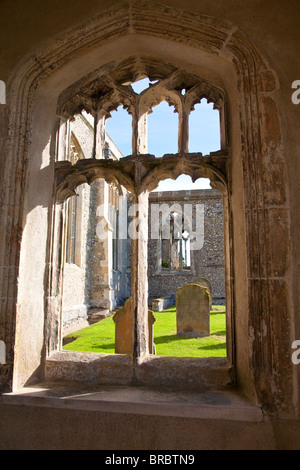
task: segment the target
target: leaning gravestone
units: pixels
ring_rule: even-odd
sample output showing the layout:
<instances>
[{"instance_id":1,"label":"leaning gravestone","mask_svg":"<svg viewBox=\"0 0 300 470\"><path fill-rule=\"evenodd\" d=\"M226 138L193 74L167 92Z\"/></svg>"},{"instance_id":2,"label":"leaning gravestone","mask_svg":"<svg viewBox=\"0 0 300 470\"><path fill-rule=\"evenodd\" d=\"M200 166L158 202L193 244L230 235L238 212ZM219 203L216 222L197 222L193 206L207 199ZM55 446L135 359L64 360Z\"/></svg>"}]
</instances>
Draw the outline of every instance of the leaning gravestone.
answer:
<instances>
[{"instance_id":1,"label":"leaning gravestone","mask_svg":"<svg viewBox=\"0 0 300 470\"><path fill-rule=\"evenodd\" d=\"M115 354L131 354L132 352L132 299L130 296L126 301L123 307L119 308L114 315L113 318L115 325ZM153 339L153 326L156 320L156 319L152 311L148 309L148 332L149 350L149 354L155 354L155 345Z\"/></svg>"},{"instance_id":2,"label":"leaning gravestone","mask_svg":"<svg viewBox=\"0 0 300 470\"><path fill-rule=\"evenodd\" d=\"M189 284L177 289L176 302L177 331L177 335L191 337L195 337L208 336L210 333L210 294L208 288L195 283Z\"/></svg>"}]
</instances>

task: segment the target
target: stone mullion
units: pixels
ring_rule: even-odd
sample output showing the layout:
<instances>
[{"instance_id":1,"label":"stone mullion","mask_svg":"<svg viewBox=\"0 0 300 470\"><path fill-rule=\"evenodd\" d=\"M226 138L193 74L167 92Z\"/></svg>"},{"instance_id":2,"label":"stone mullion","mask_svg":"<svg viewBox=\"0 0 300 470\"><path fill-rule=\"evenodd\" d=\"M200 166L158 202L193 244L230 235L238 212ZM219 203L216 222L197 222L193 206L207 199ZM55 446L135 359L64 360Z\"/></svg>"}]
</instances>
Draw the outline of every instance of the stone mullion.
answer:
<instances>
[{"instance_id":1,"label":"stone mullion","mask_svg":"<svg viewBox=\"0 0 300 470\"><path fill-rule=\"evenodd\" d=\"M221 107L219 108L219 112L220 132L220 146L221 150L226 150L228 145L228 133L226 127L226 120L225 103L223 102Z\"/></svg>"},{"instance_id":2,"label":"stone mullion","mask_svg":"<svg viewBox=\"0 0 300 470\"><path fill-rule=\"evenodd\" d=\"M148 119L147 118L148 116L146 112L139 114L138 118L137 127L137 138L136 153L139 154L146 154L148 150L148 128L147 130L148 125L147 123Z\"/></svg>"},{"instance_id":3,"label":"stone mullion","mask_svg":"<svg viewBox=\"0 0 300 470\"><path fill-rule=\"evenodd\" d=\"M132 154L135 155L138 153L138 116L136 110L134 110L134 111L132 114Z\"/></svg>"},{"instance_id":4,"label":"stone mullion","mask_svg":"<svg viewBox=\"0 0 300 470\"><path fill-rule=\"evenodd\" d=\"M92 158L99 159L103 159L103 153L105 142L105 125L106 117L102 110L95 112L94 119L94 132L93 151Z\"/></svg>"},{"instance_id":5,"label":"stone mullion","mask_svg":"<svg viewBox=\"0 0 300 470\"><path fill-rule=\"evenodd\" d=\"M61 117L59 121L59 125L57 143L58 141L56 154L57 161L67 161L69 158L69 151L70 129L70 120L63 117Z\"/></svg>"},{"instance_id":6,"label":"stone mullion","mask_svg":"<svg viewBox=\"0 0 300 470\"><path fill-rule=\"evenodd\" d=\"M132 358L134 367L133 372L133 380L135 380L135 366L142 362L149 352L148 315L148 274L147 270L148 262L148 215L149 191L138 192L141 178L141 166L139 162L135 162L134 179L133 203L137 210L133 218L133 224L134 228L132 240L132 266L131 279L132 311ZM137 155L147 153L148 143L147 130L147 112L139 106L136 106L132 121L133 129L133 154Z\"/></svg>"},{"instance_id":7,"label":"stone mullion","mask_svg":"<svg viewBox=\"0 0 300 470\"><path fill-rule=\"evenodd\" d=\"M148 261L148 214L149 194L148 190L141 193L135 193L133 197L134 204L137 204L138 214L136 213L134 217L135 227L132 243L132 293L133 339L133 348L132 355L134 363L138 364L146 357L149 351L148 336L148 275L147 271Z\"/></svg>"},{"instance_id":8,"label":"stone mullion","mask_svg":"<svg viewBox=\"0 0 300 470\"><path fill-rule=\"evenodd\" d=\"M178 129L178 153L181 154L185 154L189 152L189 119L190 109L189 109L185 106L184 106L179 110Z\"/></svg>"},{"instance_id":9,"label":"stone mullion","mask_svg":"<svg viewBox=\"0 0 300 470\"><path fill-rule=\"evenodd\" d=\"M61 326L62 322L61 314L62 310L63 288L63 271L65 255L67 222L67 212L65 204L54 204L52 216L52 224L53 228L48 265L48 281L45 296L47 300L46 305L47 305L45 317L45 350L47 355L61 347L62 334L62 330Z\"/></svg>"}]
</instances>

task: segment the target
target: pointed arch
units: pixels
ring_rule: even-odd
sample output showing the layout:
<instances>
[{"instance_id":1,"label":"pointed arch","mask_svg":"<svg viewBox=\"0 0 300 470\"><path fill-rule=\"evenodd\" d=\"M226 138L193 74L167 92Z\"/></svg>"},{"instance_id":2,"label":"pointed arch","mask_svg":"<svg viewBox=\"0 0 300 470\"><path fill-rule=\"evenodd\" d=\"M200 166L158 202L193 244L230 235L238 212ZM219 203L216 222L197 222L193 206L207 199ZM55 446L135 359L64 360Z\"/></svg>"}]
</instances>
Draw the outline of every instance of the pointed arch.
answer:
<instances>
[{"instance_id":1,"label":"pointed arch","mask_svg":"<svg viewBox=\"0 0 300 470\"><path fill-rule=\"evenodd\" d=\"M1 305L0 320L15 326L20 353L13 363L15 335L6 340L8 358L3 377L6 384L22 384L40 365L40 352L56 350L60 334L42 336L57 323L59 308L53 304L44 313L44 299L51 299L59 288L57 283L46 282L46 290L42 269L38 287L41 298L36 310L21 302L25 292L30 286L31 272L26 272L26 280L23 274L27 255L15 234L24 240L30 239L29 224L24 227L24 219L30 219L33 228L38 222L43 248L40 254L45 260L45 266L54 266L60 251L49 243L60 223L60 208L52 211L53 185L53 165L56 154L50 137L55 125L61 130L65 114L58 121L47 94L58 95L53 78L65 71L64 82L67 89L69 65L73 65L72 83L80 79L83 70L91 78L103 74L104 70L92 70L90 64L93 51L106 47L108 42L122 40L122 49L131 69L134 35L143 40L134 51L136 57L140 49L150 54L149 36L172 46L173 52L185 47L193 50L197 68L199 58L213 57L216 71L231 59L230 70L236 70L229 98L238 109L240 142L233 140L225 143L224 138L231 135L226 129L231 110L222 106L221 112L222 146L229 144L231 161L228 185L227 219L235 218L235 225L229 224L231 232L227 245L227 258L232 257L230 275L232 312L246 310L247 321L235 324L233 340L244 353L234 360L240 387L259 399L271 413L281 413L281 403L293 403L292 389L293 372L281 374L287 367L279 343L280 332L285 331L286 345L289 338L288 294L289 243L286 173L276 98L277 79L275 74L245 35L233 25L225 21L199 15L146 1L123 1L120 5L82 25L80 36L77 27L68 31L27 58L19 67L9 85L11 92L7 100L11 138L6 144L6 165L2 177L3 186L7 188L4 195L4 219L6 231L1 249L1 266L11 266L20 269L19 283L13 282L10 275L3 280L3 293L9 300ZM27 321L29 310L46 314L46 328L40 316L36 318L35 335L37 353L20 372L18 361L28 344L28 339L22 335L22 323ZM114 60L106 60L105 66L120 83L129 79L126 69L116 69ZM36 123L42 113L42 97L49 105L47 121L32 129L33 119ZM280 219L281 237L279 245L271 240ZM32 194L30 184L37 181L44 186L40 193ZM242 229L247 244L241 248L235 232ZM246 262L246 270L236 267L238 256ZM11 246L8 260L3 261L6 246ZM150 63L147 73L151 79L156 76ZM47 135L45 141L38 141L37 132ZM161 70L169 68L165 61L161 60ZM136 61L136 73L144 73ZM77 69L79 55L81 59L82 70ZM12 217L8 212L11 207L15 209ZM250 331L250 338L246 345L243 338L248 337ZM219 74L216 85L223 81ZM119 100L114 95L113 106ZM182 68L188 64L182 59ZM47 231L49 220L52 229ZM176 22L171 20L176 13ZM163 48L159 53L162 60Z\"/></svg>"}]
</instances>

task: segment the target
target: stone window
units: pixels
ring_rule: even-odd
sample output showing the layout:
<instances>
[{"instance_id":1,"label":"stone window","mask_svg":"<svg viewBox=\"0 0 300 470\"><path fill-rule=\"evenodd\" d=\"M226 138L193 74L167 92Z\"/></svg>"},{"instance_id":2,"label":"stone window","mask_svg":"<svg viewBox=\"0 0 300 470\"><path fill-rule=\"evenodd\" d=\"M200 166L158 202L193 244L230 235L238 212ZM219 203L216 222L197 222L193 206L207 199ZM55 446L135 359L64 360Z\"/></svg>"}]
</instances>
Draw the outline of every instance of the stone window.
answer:
<instances>
[{"instance_id":1,"label":"stone window","mask_svg":"<svg viewBox=\"0 0 300 470\"><path fill-rule=\"evenodd\" d=\"M107 135L109 135L111 139L110 142L110 146L116 145L119 151L118 154L120 158L131 153L132 141L132 118L130 114L122 106L118 106L115 110L110 113L105 122L105 128Z\"/></svg>"},{"instance_id":2,"label":"stone window","mask_svg":"<svg viewBox=\"0 0 300 470\"><path fill-rule=\"evenodd\" d=\"M214 109L213 103L208 103L204 97L199 103L196 103L191 111L189 118L189 152L202 152L203 154L207 154L211 151L216 151L220 150L220 118L218 109Z\"/></svg>"},{"instance_id":3,"label":"stone window","mask_svg":"<svg viewBox=\"0 0 300 470\"><path fill-rule=\"evenodd\" d=\"M161 267L163 270L174 271L179 271L191 268L191 260L190 233L185 227L182 214L172 211L163 225L160 232L161 248Z\"/></svg>"},{"instance_id":4,"label":"stone window","mask_svg":"<svg viewBox=\"0 0 300 470\"><path fill-rule=\"evenodd\" d=\"M172 369L172 358L168 358L168 371L164 367L164 360L147 358L147 262L147 247L143 235L147 233L148 195L162 179L174 178L183 173L190 175L194 181L199 177L209 178L214 189L221 190L224 203L227 327L229 352L227 365L242 392L263 402L273 411L280 409L285 417L294 400L295 380L293 365L289 366L292 310L291 281L291 256L287 170L281 121L278 77L267 60L243 31L229 22L167 7L158 8L149 2L127 2L83 25L79 35L77 26L43 45L20 64L10 84L9 123L9 138L3 142L6 154L4 180L13 190L3 192L5 230L3 249L10 243L9 258L4 261L3 291L5 300L1 306L2 328L9 324L6 337L7 361L0 379L5 385L22 386L30 377L45 373L50 379L49 368L56 368L56 377L66 378L71 367L77 369L76 377L86 376L94 380L109 379L114 370L128 373L123 382L131 383L137 376L162 380L181 377L204 383L203 375L207 370L211 376L215 363L192 368L183 376L177 372L183 361ZM94 183L101 177L109 183L116 180L130 191L135 203L141 204L140 239L133 240L135 254L132 261L132 311L134 322L132 358L113 357L105 375L106 358L86 358L79 364L69 355L60 353L61 338L60 334L62 295L62 241L63 209L66 199L75 195L77 186ZM144 116L154 105L155 98L172 103L178 112L178 153L157 158L147 155L143 143ZM208 155L188 153L188 120L193 104L204 97L220 111L220 151ZM128 158L115 161L103 159L104 124L109 113L124 104L132 119L132 151ZM66 129L71 119L84 108L92 113L97 125L93 149L74 165L66 160ZM134 95L129 86L147 75L152 83L142 94Z\"/></svg>"},{"instance_id":5,"label":"stone window","mask_svg":"<svg viewBox=\"0 0 300 470\"><path fill-rule=\"evenodd\" d=\"M149 112L147 116L148 122L147 139L148 137L148 152L155 155L157 157L162 157L164 154L177 153L178 139L178 114L174 106L170 106L167 101L162 101Z\"/></svg>"},{"instance_id":6,"label":"stone window","mask_svg":"<svg viewBox=\"0 0 300 470\"><path fill-rule=\"evenodd\" d=\"M226 135L220 126L222 149L205 157L199 152L189 154L189 117L196 104L204 98L217 110L224 122L225 102L223 91L212 86L207 82L173 67L167 67L162 71L154 64L144 62L143 73L131 71L121 67L108 75L96 78L91 82L82 82L69 91L69 96L63 96L59 104L61 115L68 119L73 119L75 114L84 111L94 117L94 132L92 157L67 167L64 161L57 162L57 199L62 201L76 193L76 187L85 182L92 182L101 177L109 184L113 183L131 193L132 201L139 209L133 221L138 221L137 235L132 241L131 287L134 338L132 355L135 360L148 355L148 309L147 272L148 212L149 194L162 180L170 177L175 179L182 174L190 175L194 181L200 177L209 178L214 186L226 190L222 174L226 174ZM161 156L148 154L148 120L155 107L162 104L174 109L177 123L177 152ZM162 239L161 253L168 252L168 256L163 256L161 268L177 271L191 270L190 231L185 225L178 230L178 221L183 218L177 210L170 216L171 234L168 246ZM121 105L131 117L132 129L132 142L131 155L117 160L110 159L106 143L106 122ZM138 93L134 92L134 83L148 77L148 86ZM113 267L116 270L118 261L117 248L118 242L115 238L112 251Z\"/></svg>"}]
</instances>

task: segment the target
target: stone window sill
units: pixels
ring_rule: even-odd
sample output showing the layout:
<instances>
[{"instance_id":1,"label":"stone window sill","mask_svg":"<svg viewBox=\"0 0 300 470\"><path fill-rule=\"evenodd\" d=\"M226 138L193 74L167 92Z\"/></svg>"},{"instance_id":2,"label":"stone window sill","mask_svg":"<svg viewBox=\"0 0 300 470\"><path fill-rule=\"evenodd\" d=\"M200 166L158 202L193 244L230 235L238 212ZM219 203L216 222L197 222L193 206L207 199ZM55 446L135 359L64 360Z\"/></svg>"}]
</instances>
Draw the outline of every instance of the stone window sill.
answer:
<instances>
[{"instance_id":1,"label":"stone window sill","mask_svg":"<svg viewBox=\"0 0 300 470\"><path fill-rule=\"evenodd\" d=\"M3 393L0 400L4 405L40 407L79 410L90 412L114 413L216 420L254 422L262 422L264 418L261 407L248 401L238 393L230 383L230 366L226 358L179 358L160 356L148 356L139 367L136 376L138 384L133 382L132 369L132 361L129 355L87 353L68 351L56 351L46 361L44 382L28 385L11 393Z\"/></svg>"},{"instance_id":2,"label":"stone window sill","mask_svg":"<svg viewBox=\"0 0 300 470\"><path fill-rule=\"evenodd\" d=\"M231 386L232 381L231 374L232 368L227 358L217 357L197 358L191 357L174 357L149 355L133 370L132 360L129 355L82 352L72 351L56 351L47 358L45 368L45 380L52 382L63 381L83 383L118 385L129 385L135 382L147 386L161 386L180 389L195 389L201 391L226 389Z\"/></svg>"},{"instance_id":3,"label":"stone window sill","mask_svg":"<svg viewBox=\"0 0 300 470\"><path fill-rule=\"evenodd\" d=\"M82 410L86 412L95 412L114 413L187 418L213 420L241 421L258 423L263 421L263 414L261 408L248 402L233 391L212 391L201 393L194 391L180 391L160 390L147 387L125 386L112 386L104 385L100 386L64 383L45 382L10 393L5 393L1 396L0 401L5 405L41 407L56 409Z\"/></svg>"}]
</instances>

